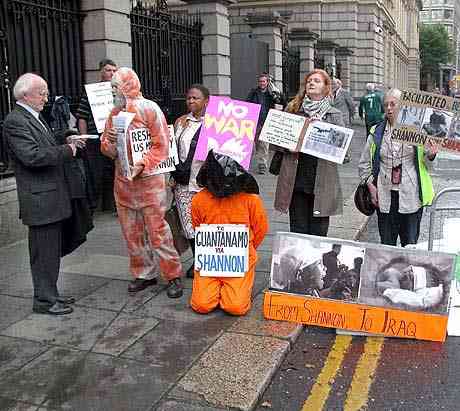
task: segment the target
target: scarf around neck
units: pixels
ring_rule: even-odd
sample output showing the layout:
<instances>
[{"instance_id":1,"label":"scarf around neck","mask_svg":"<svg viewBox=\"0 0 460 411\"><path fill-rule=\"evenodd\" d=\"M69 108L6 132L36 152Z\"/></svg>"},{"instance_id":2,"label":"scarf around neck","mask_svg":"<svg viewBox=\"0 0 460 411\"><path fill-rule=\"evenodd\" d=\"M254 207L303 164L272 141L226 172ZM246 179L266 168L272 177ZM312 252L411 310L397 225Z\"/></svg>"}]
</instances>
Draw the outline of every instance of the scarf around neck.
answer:
<instances>
[{"instance_id":1,"label":"scarf around neck","mask_svg":"<svg viewBox=\"0 0 460 411\"><path fill-rule=\"evenodd\" d=\"M306 94L305 96L302 105L303 110L309 117L321 120L322 118L331 107L331 100L329 96L325 97L318 101L314 101L310 99Z\"/></svg>"}]
</instances>

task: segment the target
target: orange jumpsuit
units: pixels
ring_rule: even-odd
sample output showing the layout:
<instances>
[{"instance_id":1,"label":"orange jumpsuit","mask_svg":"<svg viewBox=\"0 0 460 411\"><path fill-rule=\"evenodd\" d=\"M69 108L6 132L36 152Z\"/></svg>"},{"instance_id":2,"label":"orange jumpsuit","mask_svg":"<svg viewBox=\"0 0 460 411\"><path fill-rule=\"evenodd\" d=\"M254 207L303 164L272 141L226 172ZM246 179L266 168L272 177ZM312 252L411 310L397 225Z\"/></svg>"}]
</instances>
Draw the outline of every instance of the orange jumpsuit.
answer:
<instances>
[{"instance_id":1,"label":"orange jumpsuit","mask_svg":"<svg viewBox=\"0 0 460 411\"><path fill-rule=\"evenodd\" d=\"M151 147L141 161L144 165L142 173L132 181L128 180L123 174L117 155L116 144L110 142L105 131L101 138L101 150L104 155L115 159L115 174L114 193L118 215L124 237L127 243L130 261L130 271L135 278L148 279L158 276L158 262L161 274L167 281L182 276L182 269L179 257L173 243L172 234L168 225L164 218L166 207L166 188L164 174L152 175L152 170L163 160L168 156L169 138L169 133L164 116L157 104L144 98L140 92L140 84L136 74L131 69L124 73L121 68L115 75L122 79L119 88L123 93L127 101L126 112L136 113L126 133L128 148L128 156L132 162L130 150L129 131L138 128L148 128L151 138ZM112 117L117 115L121 111L114 107L106 123L106 130L112 127Z\"/></svg>"},{"instance_id":2,"label":"orange jumpsuit","mask_svg":"<svg viewBox=\"0 0 460 411\"><path fill-rule=\"evenodd\" d=\"M191 301L191 308L200 313L208 313L220 305L221 309L233 315L245 315L251 307L251 296L254 280L257 257L256 249L262 242L268 230L268 222L264 206L260 197L255 194L240 193L224 198L215 197L206 188L193 196L192 205L192 221L194 228L202 224L244 224L249 227L249 268L244 277L226 278L220 277L201 277L198 271L195 271Z\"/></svg>"}]
</instances>

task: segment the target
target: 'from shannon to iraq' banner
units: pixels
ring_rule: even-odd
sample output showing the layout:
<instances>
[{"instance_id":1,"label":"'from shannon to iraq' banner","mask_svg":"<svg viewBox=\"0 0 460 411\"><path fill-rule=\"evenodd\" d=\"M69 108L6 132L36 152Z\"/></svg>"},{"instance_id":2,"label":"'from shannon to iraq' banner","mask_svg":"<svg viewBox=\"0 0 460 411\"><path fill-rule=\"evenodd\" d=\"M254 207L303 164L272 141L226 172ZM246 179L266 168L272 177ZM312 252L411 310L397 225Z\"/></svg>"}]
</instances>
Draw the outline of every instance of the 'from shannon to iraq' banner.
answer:
<instances>
[{"instance_id":1,"label":"'from shannon to iraq' banner","mask_svg":"<svg viewBox=\"0 0 460 411\"><path fill-rule=\"evenodd\" d=\"M249 266L249 231L247 226L243 225L224 224L222 225L211 224L209 225L201 225L195 229L195 270L199 271L201 276L224 277L243 277Z\"/></svg>"},{"instance_id":2,"label":"'from shannon to iraq' banner","mask_svg":"<svg viewBox=\"0 0 460 411\"><path fill-rule=\"evenodd\" d=\"M104 130L106 121L113 107L113 97L111 83L109 82L100 82L98 83L86 84L85 88L92 113L97 130L101 134Z\"/></svg>"},{"instance_id":3,"label":"'from shannon to iraq' banner","mask_svg":"<svg viewBox=\"0 0 460 411\"><path fill-rule=\"evenodd\" d=\"M449 295L453 276L460 267L456 262L458 257L452 254L403 249L381 245L363 243L290 233L277 233L274 241L270 285L270 291L265 294L264 313L266 318L396 337L444 341L447 327Z\"/></svg>"},{"instance_id":4,"label":"'from shannon to iraq' banner","mask_svg":"<svg viewBox=\"0 0 460 411\"><path fill-rule=\"evenodd\" d=\"M234 159L248 171L257 127L257 125L260 109L260 105L231 99L227 97L210 96L195 153L195 159L200 160L205 160L210 149L212 149L217 152L224 154Z\"/></svg>"},{"instance_id":5,"label":"'from shannon to iraq' banner","mask_svg":"<svg viewBox=\"0 0 460 411\"><path fill-rule=\"evenodd\" d=\"M392 139L406 143L416 145L423 145L430 141L439 144L439 149L443 151L449 151L455 153L460 153L460 100L445 96L436 94L432 94L415 90L403 90L401 98L399 115L397 121L397 126L392 133Z\"/></svg>"}]
</instances>

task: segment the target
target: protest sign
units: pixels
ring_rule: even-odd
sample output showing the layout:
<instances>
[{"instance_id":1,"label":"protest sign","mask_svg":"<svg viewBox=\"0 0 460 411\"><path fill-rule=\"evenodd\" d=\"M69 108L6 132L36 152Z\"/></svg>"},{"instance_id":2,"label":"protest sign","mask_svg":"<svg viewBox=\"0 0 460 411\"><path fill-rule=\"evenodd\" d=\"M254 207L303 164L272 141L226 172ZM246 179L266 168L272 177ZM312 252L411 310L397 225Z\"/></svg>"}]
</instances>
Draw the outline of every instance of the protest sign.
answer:
<instances>
[{"instance_id":1,"label":"protest sign","mask_svg":"<svg viewBox=\"0 0 460 411\"><path fill-rule=\"evenodd\" d=\"M129 131L130 142L133 164L135 164L142 159L142 157L151 149L151 136L148 128L137 128ZM154 175L161 174L175 170L175 166L179 161L173 126L168 125L169 136L168 157L158 165L152 174Z\"/></svg>"},{"instance_id":2,"label":"protest sign","mask_svg":"<svg viewBox=\"0 0 460 411\"><path fill-rule=\"evenodd\" d=\"M285 148L291 151L301 152L330 161L338 163L343 163L346 154L352 138L354 130L320 121L310 121L306 118L302 116L270 109L261 132L259 138L262 141Z\"/></svg>"},{"instance_id":3,"label":"protest sign","mask_svg":"<svg viewBox=\"0 0 460 411\"><path fill-rule=\"evenodd\" d=\"M403 90L400 102L400 108L397 122L397 126L393 129L391 137L394 140L413 145L424 145L430 141L439 145L439 150L460 153L460 100L446 96L414 90Z\"/></svg>"},{"instance_id":4,"label":"protest sign","mask_svg":"<svg viewBox=\"0 0 460 411\"><path fill-rule=\"evenodd\" d=\"M113 97L111 83L109 82L100 82L98 83L86 84L85 88L88 100L97 130L101 134L104 130L106 121L113 107Z\"/></svg>"},{"instance_id":5,"label":"protest sign","mask_svg":"<svg viewBox=\"0 0 460 411\"><path fill-rule=\"evenodd\" d=\"M271 292L267 293L264 311L266 318L279 319L348 330L389 336L443 341L446 335L449 297L453 275L459 268L454 255L355 242L291 233L277 233L274 242L270 284Z\"/></svg>"},{"instance_id":6,"label":"protest sign","mask_svg":"<svg viewBox=\"0 0 460 411\"><path fill-rule=\"evenodd\" d=\"M347 128L320 121L312 121L309 125L305 133L300 151L307 154L330 161L337 163L342 164L350 144L354 131L354 130Z\"/></svg>"},{"instance_id":7,"label":"protest sign","mask_svg":"<svg viewBox=\"0 0 460 411\"><path fill-rule=\"evenodd\" d=\"M126 133L129 126L135 115L134 113L126 112L121 111L117 116L113 116L112 119L113 126L116 130L117 134L117 144L116 142L118 158L121 168L125 177L131 177L131 164L129 160L128 153L128 146L126 137Z\"/></svg>"},{"instance_id":8,"label":"protest sign","mask_svg":"<svg viewBox=\"0 0 460 411\"><path fill-rule=\"evenodd\" d=\"M217 152L231 157L247 170L249 167L257 126L258 118L260 110L260 105L231 99L227 97L210 96L196 149L194 159L203 161L206 159L208 152L212 149Z\"/></svg>"},{"instance_id":9,"label":"protest sign","mask_svg":"<svg viewBox=\"0 0 460 411\"><path fill-rule=\"evenodd\" d=\"M249 231L247 226L243 225L223 224L224 225L211 224L209 225L201 225L195 229L195 270L199 272L201 276L224 277L243 277L249 266Z\"/></svg>"},{"instance_id":10,"label":"protest sign","mask_svg":"<svg viewBox=\"0 0 460 411\"><path fill-rule=\"evenodd\" d=\"M301 139L305 133L307 125L305 117L272 109L270 109L261 131L259 138L262 141L285 148L291 151L299 151L301 144Z\"/></svg>"}]
</instances>

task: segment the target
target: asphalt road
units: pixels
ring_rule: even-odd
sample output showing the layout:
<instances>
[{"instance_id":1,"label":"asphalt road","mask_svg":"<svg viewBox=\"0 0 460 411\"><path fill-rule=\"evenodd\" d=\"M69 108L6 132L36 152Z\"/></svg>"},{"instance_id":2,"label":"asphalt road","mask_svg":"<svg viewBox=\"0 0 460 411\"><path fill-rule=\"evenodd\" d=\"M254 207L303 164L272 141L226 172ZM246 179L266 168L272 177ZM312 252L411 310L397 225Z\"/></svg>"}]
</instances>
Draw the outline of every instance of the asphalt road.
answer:
<instances>
[{"instance_id":1,"label":"asphalt road","mask_svg":"<svg viewBox=\"0 0 460 411\"><path fill-rule=\"evenodd\" d=\"M296 343L293 350L287 356L259 403L257 410L295 411L340 410L348 411L367 410L460 410L460 391L456 380L460 375L460 337L448 337L444 343L377 337L367 337L336 335L335 330L312 327L307 327ZM446 187L460 186L460 158L442 158L436 163L433 173L436 191ZM367 231L363 233L361 241L380 242L375 215L370 219ZM429 213L425 211L422 221L420 243L428 241ZM460 207L460 193L450 196L446 204L451 207ZM460 217L460 211L454 211L444 214L448 217ZM436 222L436 230L441 232L442 220Z\"/></svg>"}]
</instances>

